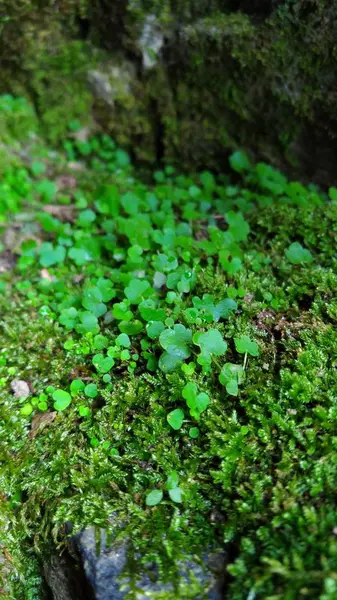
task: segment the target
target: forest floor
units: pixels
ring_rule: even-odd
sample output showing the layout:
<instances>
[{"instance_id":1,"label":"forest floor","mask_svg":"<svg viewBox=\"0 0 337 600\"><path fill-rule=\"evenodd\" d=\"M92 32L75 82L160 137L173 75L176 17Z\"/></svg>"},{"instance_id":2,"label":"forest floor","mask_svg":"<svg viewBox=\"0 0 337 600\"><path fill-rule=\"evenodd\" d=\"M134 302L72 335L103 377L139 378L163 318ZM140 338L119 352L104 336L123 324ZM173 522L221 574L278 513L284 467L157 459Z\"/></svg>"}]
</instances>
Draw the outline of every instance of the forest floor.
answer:
<instances>
[{"instance_id":1,"label":"forest floor","mask_svg":"<svg viewBox=\"0 0 337 600\"><path fill-rule=\"evenodd\" d=\"M74 121L61 149L49 149L32 129L27 105L7 97L1 104L6 118L0 132L0 505L1 545L0 592L5 599L42 599L39 561L49 547L65 544L65 523L71 523L73 533L90 524L111 528L111 514L119 515L111 536L130 536L137 563L135 582L150 560L156 563L162 581L174 581L175 592L158 598L202 598L204 585L179 578L179 562L186 554L200 556L204 550L227 550L225 598L232 600L336 599L337 593L336 465L337 461L337 188L326 192L288 179L265 163L253 165L242 151L230 157L231 175L215 176L209 172L185 175L168 166L142 179L126 154L107 135L91 135ZM17 131L26 118L26 131Z\"/></svg>"}]
</instances>

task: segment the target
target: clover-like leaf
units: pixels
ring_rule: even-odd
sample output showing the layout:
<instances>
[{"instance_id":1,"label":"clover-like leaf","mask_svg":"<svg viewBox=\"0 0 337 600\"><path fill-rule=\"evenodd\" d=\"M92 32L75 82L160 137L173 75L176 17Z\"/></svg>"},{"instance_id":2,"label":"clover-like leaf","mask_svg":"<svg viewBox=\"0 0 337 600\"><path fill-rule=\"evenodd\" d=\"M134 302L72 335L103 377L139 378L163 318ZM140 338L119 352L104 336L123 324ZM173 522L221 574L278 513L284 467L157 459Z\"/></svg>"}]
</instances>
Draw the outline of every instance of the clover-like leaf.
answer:
<instances>
[{"instance_id":1,"label":"clover-like leaf","mask_svg":"<svg viewBox=\"0 0 337 600\"><path fill-rule=\"evenodd\" d=\"M230 275L234 275L235 274L242 269L242 262L240 258L236 256L232 256L230 251L224 250L219 252L219 261L224 270Z\"/></svg>"},{"instance_id":2,"label":"clover-like leaf","mask_svg":"<svg viewBox=\"0 0 337 600\"><path fill-rule=\"evenodd\" d=\"M103 354L95 354L92 361L97 371L104 374L110 371L114 364L114 360L113 358L108 356L104 356Z\"/></svg>"},{"instance_id":3,"label":"clover-like leaf","mask_svg":"<svg viewBox=\"0 0 337 600\"><path fill-rule=\"evenodd\" d=\"M106 306L103 302L102 293L98 287L90 287L85 290L82 300L82 304L84 308L85 308L97 317L99 317L105 314L107 310Z\"/></svg>"},{"instance_id":4,"label":"clover-like leaf","mask_svg":"<svg viewBox=\"0 0 337 600\"><path fill-rule=\"evenodd\" d=\"M166 489L168 490L177 488L179 483L179 474L176 472L178 471L171 471L168 476L168 478L166 484Z\"/></svg>"},{"instance_id":5,"label":"clover-like leaf","mask_svg":"<svg viewBox=\"0 0 337 600\"><path fill-rule=\"evenodd\" d=\"M98 392L96 384L92 383L89 384L84 387L84 392L86 396L93 399L94 398L97 396Z\"/></svg>"},{"instance_id":6,"label":"clover-like leaf","mask_svg":"<svg viewBox=\"0 0 337 600\"><path fill-rule=\"evenodd\" d=\"M235 338L235 345L237 352L238 352L242 354L246 354L246 353L252 356L257 357L259 354L259 347L257 343L249 338L249 336L245 335L240 336L242 337Z\"/></svg>"},{"instance_id":7,"label":"clover-like leaf","mask_svg":"<svg viewBox=\"0 0 337 600\"><path fill-rule=\"evenodd\" d=\"M229 226L229 231L233 238L237 242L246 241L251 228L240 212L237 213L233 211L231 211L226 214L226 220Z\"/></svg>"},{"instance_id":8,"label":"clover-like leaf","mask_svg":"<svg viewBox=\"0 0 337 600\"><path fill-rule=\"evenodd\" d=\"M190 382L184 386L182 394L187 403L187 404L190 409L190 413L192 417L198 420L202 412L204 412L210 403L209 397L206 393L202 392L198 393L198 389L196 383Z\"/></svg>"},{"instance_id":9,"label":"clover-like leaf","mask_svg":"<svg viewBox=\"0 0 337 600\"><path fill-rule=\"evenodd\" d=\"M189 436L193 439L197 439L199 437L200 433L199 429L197 427L193 427L189 429Z\"/></svg>"},{"instance_id":10,"label":"clover-like leaf","mask_svg":"<svg viewBox=\"0 0 337 600\"><path fill-rule=\"evenodd\" d=\"M226 387L227 393L234 396L238 395L239 386L242 382L244 377L244 370L242 365L235 364L231 363L226 363L222 368L219 376L219 380L222 385Z\"/></svg>"},{"instance_id":11,"label":"clover-like leaf","mask_svg":"<svg viewBox=\"0 0 337 600\"><path fill-rule=\"evenodd\" d=\"M213 356L221 356L225 354L227 349L227 343L223 339L221 333L215 329L211 329L205 332L197 332L193 337L193 342L200 347L201 353L197 361L201 364L210 363Z\"/></svg>"},{"instance_id":12,"label":"clover-like leaf","mask_svg":"<svg viewBox=\"0 0 337 600\"><path fill-rule=\"evenodd\" d=\"M76 330L82 333L98 333L99 329L98 320L95 315L88 311L84 311L79 313L80 319L81 322L76 326Z\"/></svg>"},{"instance_id":13,"label":"clover-like leaf","mask_svg":"<svg viewBox=\"0 0 337 600\"><path fill-rule=\"evenodd\" d=\"M62 411L66 409L70 404L72 400L71 395L67 392L63 390L59 389L58 389L53 392L54 408L54 409L58 411Z\"/></svg>"},{"instance_id":14,"label":"clover-like leaf","mask_svg":"<svg viewBox=\"0 0 337 600\"><path fill-rule=\"evenodd\" d=\"M165 327L164 323L160 321L153 321L149 323L148 323L146 327L146 331L148 336L150 339L154 339L158 338L163 331L164 331Z\"/></svg>"},{"instance_id":15,"label":"clover-like leaf","mask_svg":"<svg viewBox=\"0 0 337 600\"><path fill-rule=\"evenodd\" d=\"M126 333L122 333L117 337L116 342L117 346L126 348L130 348L131 344L131 342L129 337Z\"/></svg>"},{"instance_id":16,"label":"clover-like leaf","mask_svg":"<svg viewBox=\"0 0 337 600\"><path fill-rule=\"evenodd\" d=\"M160 344L166 352L164 352L159 361L159 367L165 372L170 372L174 370L186 359L192 354L188 346L192 341L192 332L184 326L180 324L176 324L173 329L166 329L160 334L159 339Z\"/></svg>"},{"instance_id":17,"label":"clover-like leaf","mask_svg":"<svg viewBox=\"0 0 337 600\"><path fill-rule=\"evenodd\" d=\"M252 166L247 155L242 151L236 151L230 156L229 160L231 168L235 171L239 173L244 173L242 172L248 171L252 169Z\"/></svg>"},{"instance_id":18,"label":"clover-like leaf","mask_svg":"<svg viewBox=\"0 0 337 600\"><path fill-rule=\"evenodd\" d=\"M125 321L130 321L133 319L134 315L130 309L129 308L129 303L126 301L124 301L120 303L115 303L112 310L113 317L118 320Z\"/></svg>"},{"instance_id":19,"label":"clover-like leaf","mask_svg":"<svg viewBox=\"0 0 337 600\"><path fill-rule=\"evenodd\" d=\"M62 310L59 319L59 321L66 329L70 330L74 328L77 321L77 317L78 313L77 309L73 307L69 307L71 308L66 308Z\"/></svg>"},{"instance_id":20,"label":"clover-like leaf","mask_svg":"<svg viewBox=\"0 0 337 600\"><path fill-rule=\"evenodd\" d=\"M226 298L215 304L213 296L209 294L204 294L202 298L194 297L193 300L193 304L204 317L207 322L218 322L221 318L225 319L229 317L232 311L237 310L237 304L234 300L230 298ZM189 310L194 310L192 309L186 309Z\"/></svg>"},{"instance_id":21,"label":"clover-like leaf","mask_svg":"<svg viewBox=\"0 0 337 600\"><path fill-rule=\"evenodd\" d=\"M77 266L82 266L93 259L90 253L85 248L81 248L73 247L68 250L68 256L70 259L74 261Z\"/></svg>"},{"instance_id":22,"label":"clover-like leaf","mask_svg":"<svg viewBox=\"0 0 337 600\"><path fill-rule=\"evenodd\" d=\"M153 265L156 271L165 273L170 272L176 270L178 266L178 262L177 257L173 254L159 254L154 257Z\"/></svg>"},{"instance_id":23,"label":"clover-like leaf","mask_svg":"<svg viewBox=\"0 0 337 600\"><path fill-rule=\"evenodd\" d=\"M125 289L125 295L131 304L139 304L143 298L144 293L151 287L148 281L140 279L132 279L129 284Z\"/></svg>"},{"instance_id":24,"label":"clover-like leaf","mask_svg":"<svg viewBox=\"0 0 337 600\"><path fill-rule=\"evenodd\" d=\"M157 302L152 299L148 299L143 301L139 304L139 311L143 319L148 322L151 321L161 321L165 319L166 315L165 310L161 308L157 308Z\"/></svg>"},{"instance_id":25,"label":"clover-like leaf","mask_svg":"<svg viewBox=\"0 0 337 600\"><path fill-rule=\"evenodd\" d=\"M116 293L114 289L113 288L113 283L108 279L101 277L96 281L96 286L100 291L102 297L102 301L104 302L108 302L113 298L115 297Z\"/></svg>"},{"instance_id":26,"label":"clover-like leaf","mask_svg":"<svg viewBox=\"0 0 337 600\"><path fill-rule=\"evenodd\" d=\"M181 427L183 423L184 417L184 412L180 409L176 409L172 411L167 415L167 420L170 426L175 430L179 430Z\"/></svg>"},{"instance_id":27,"label":"clover-like leaf","mask_svg":"<svg viewBox=\"0 0 337 600\"><path fill-rule=\"evenodd\" d=\"M59 264L65 260L66 252L65 248L62 246L55 246L48 242L41 244L39 249L40 263L42 267L50 267Z\"/></svg>"},{"instance_id":28,"label":"clover-like leaf","mask_svg":"<svg viewBox=\"0 0 337 600\"><path fill-rule=\"evenodd\" d=\"M85 385L82 380L78 379L74 379L71 383L70 387L71 395L74 396L78 395L80 392L84 390Z\"/></svg>"},{"instance_id":29,"label":"clover-like leaf","mask_svg":"<svg viewBox=\"0 0 337 600\"><path fill-rule=\"evenodd\" d=\"M305 249L300 243L294 241L289 247L286 252L286 256L289 262L295 265L303 264L312 262L313 258L309 250Z\"/></svg>"}]
</instances>

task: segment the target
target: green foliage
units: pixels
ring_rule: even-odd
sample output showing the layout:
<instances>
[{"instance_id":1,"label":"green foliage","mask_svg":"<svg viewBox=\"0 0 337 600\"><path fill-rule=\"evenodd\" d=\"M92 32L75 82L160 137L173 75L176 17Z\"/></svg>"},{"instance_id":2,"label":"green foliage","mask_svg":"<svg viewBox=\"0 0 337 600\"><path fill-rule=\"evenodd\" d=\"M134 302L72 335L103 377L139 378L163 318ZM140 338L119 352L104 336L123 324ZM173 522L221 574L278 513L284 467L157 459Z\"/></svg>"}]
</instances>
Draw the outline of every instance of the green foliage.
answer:
<instances>
[{"instance_id":1,"label":"green foliage","mask_svg":"<svg viewBox=\"0 0 337 600\"><path fill-rule=\"evenodd\" d=\"M259 348L258 344L250 339L248 335L244 335L239 338L235 338L235 347L237 351L241 354L248 354L255 357L259 355Z\"/></svg>"},{"instance_id":2,"label":"green foliage","mask_svg":"<svg viewBox=\"0 0 337 600\"><path fill-rule=\"evenodd\" d=\"M300 243L296 242L292 243L286 251L286 256L289 261L290 262L295 265L306 263L310 263L312 260L312 256L309 250L305 249Z\"/></svg>"},{"instance_id":3,"label":"green foliage","mask_svg":"<svg viewBox=\"0 0 337 600\"><path fill-rule=\"evenodd\" d=\"M120 515L121 527L115 524L111 535L126 535L131 541L130 558L137 561L136 579L150 561L157 564L161 582L176 581L175 597L201 597L205 590L197 583L187 594L179 565L192 551L198 554L230 544L226 598L333 598L331 579L337 571L335 524L335 450L334 435L336 382L336 259L333 238L337 216L336 204L315 188L295 184L265 164L251 165L239 154L231 159L236 184L207 172L195 176L177 175L169 168L156 172L153 183L143 183L125 154L106 136L96 136L80 147L68 138L65 154L55 155L51 164L43 146L28 168L11 168L1 183L0 208L2 234L1 267L12 251L14 264L0 273L1 346L0 361L0 484L7 494L0 504L0 520L5 522L4 540L21 580L14 571L0 587L13 586L12 596L21 600L31 584L33 598L42 598L32 556L32 539L39 553L62 539L65 521L73 523L76 531L91 522L106 528L112 513ZM76 186L69 196L53 185L59 172L68 173L68 163L80 157L87 169L76 174ZM10 391L14 378L29 383L30 396L19 399ZM293 243L294 226L301 245Z\"/></svg>"},{"instance_id":4,"label":"green foliage","mask_svg":"<svg viewBox=\"0 0 337 600\"><path fill-rule=\"evenodd\" d=\"M55 410L60 411L67 409L71 402L71 395L67 392L63 390L58 389L53 392L53 396L54 406Z\"/></svg>"}]
</instances>

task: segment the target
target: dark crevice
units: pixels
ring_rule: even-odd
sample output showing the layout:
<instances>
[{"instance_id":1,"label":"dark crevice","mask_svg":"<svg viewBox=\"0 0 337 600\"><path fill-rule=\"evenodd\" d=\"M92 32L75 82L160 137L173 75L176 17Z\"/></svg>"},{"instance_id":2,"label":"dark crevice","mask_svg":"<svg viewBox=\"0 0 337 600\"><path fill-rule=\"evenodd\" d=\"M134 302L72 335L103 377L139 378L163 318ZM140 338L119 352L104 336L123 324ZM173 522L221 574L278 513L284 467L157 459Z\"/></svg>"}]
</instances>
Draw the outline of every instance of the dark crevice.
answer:
<instances>
[{"instance_id":1,"label":"dark crevice","mask_svg":"<svg viewBox=\"0 0 337 600\"><path fill-rule=\"evenodd\" d=\"M161 118L157 100L152 100L150 108L152 114L154 118L155 127L154 134L154 138L156 158L156 162L158 165L162 165L164 160L165 152L164 139L165 135L164 126Z\"/></svg>"},{"instance_id":2,"label":"dark crevice","mask_svg":"<svg viewBox=\"0 0 337 600\"><path fill-rule=\"evenodd\" d=\"M306 312L310 309L314 301L314 297L308 294L303 294L301 297L297 298L297 302L298 306L302 313L304 311Z\"/></svg>"},{"instance_id":3,"label":"dark crevice","mask_svg":"<svg viewBox=\"0 0 337 600\"><path fill-rule=\"evenodd\" d=\"M259 19L265 19L269 17L272 13L279 5L283 3L283 0L230 0L229 5L229 9L232 11L240 11L245 13L254 18L255 17Z\"/></svg>"},{"instance_id":4,"label":"dark crevice","mask_svg":"<svg viewBox=\"0 0 337 600\"><path fill-rule=\"evenodd\" d=\"M83 566L80 560L68 551L64 551L61 555L55 553L49 557L48 561L44 562L42 569L42 574L45 585L45 596L46 600L57 600L61 598L65 598L73 600L95 600L95 595L91 586L85 574Z\"/></svg>"},{"instance_id":5,"label":"dark crevice","mask_svg":"<svg viewBox=\"0 0 337 600\"><path fill-rule=\"evenodd\" d=\"M77 17L76 22L79 37L84 41L88 40L90 33L91 27L91 23L89 19L85 18Z\"/></svg>"}]
</instances>

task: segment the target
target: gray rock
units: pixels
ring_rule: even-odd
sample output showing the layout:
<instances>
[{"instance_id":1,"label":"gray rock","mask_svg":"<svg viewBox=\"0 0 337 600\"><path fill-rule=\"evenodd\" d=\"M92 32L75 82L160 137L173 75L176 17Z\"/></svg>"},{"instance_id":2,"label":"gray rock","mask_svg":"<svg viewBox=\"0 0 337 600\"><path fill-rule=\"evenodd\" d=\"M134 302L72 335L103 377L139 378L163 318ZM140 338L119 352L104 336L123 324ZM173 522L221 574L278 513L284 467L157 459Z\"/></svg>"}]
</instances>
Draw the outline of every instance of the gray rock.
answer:
<instances>
[{"instance_id":1,"label":"gray rock","mask_svg":"<svg viewBox=\"0 0 337 600\"><path fill-rule=\"evenodd\" d=\"M159 55L164 45L164 35L157 19L155 15L151 14L145 18L141 35L138 42L142 53L143 66L145 70L151 69L157 64Z\"/></svg>"},{"instance_id":2,"label":"gray rock","mask_svg":"<svg viewBox=\"0 0 337 600\"><path fill-rule=\"evenodd\" d=\"M15 397L19 399L23 399L27 398L30 394L30 390L28 385L26 381L17 379L14 379L11 383L11 388Z\"/></svg>"},{"instance_id":3,"label":"gray rock","mask_svg":"<svg viewBox=\"0 0 337 600\"><path fill-rule=\"evenodd\" d=\"M165 285L167 277L166 276L166 275L158 271L157 270L154 274L153 281L153 286L155 289L159 289Z\"/></svg>"},{"instance_id":4,"label":"gray rock","mask_svg":"<svg viewBox=\"0 0 337 600\"><path fill-rule=\"evenodd\" d=\"M95 600L124 600L130 588L130 583L127 574L127 560L129 543L126 539L108 544L106 531L90 527L77 536L74 541L77 549L82 558L84 571L94 592ZM202 599L215 600L221 600L223 596L223 581L225 557L221 552L204 556L198 564L193 558L187 556L180 566L181 577L188 583L191 575L200 583L205 592ZM172 591L172 600L176 598L173 585L169 583L165 584L159 581L156 569L149 565L149 574L141 574L137 584L137 591L135 595L136 600L145 600L151 598L164 591L168 592ZM201 600L201 596L195 599Z\"/></svg>"},{"instance_id":5,"label":"gray rock","mask_svg":"<svg viewBox=\"0 0 337 600\"><path fill-rule=\"evenodd\" d=\"M94 600L93 590L92 589L79 565L73 557L67 553L61 556L55 554L43 563L43 569L44 579L52 595L53 600Z\"/></svg>"},{"instance_id":6,"label":"gray rock","mask_svg":"<svg viewBox=\"0 0 337 600\"><path fill-rule=\"evenodd\" d=\"M136 70L134 65L128 60L122 58L117 61L108 63L102 66L100 70L90 70L87 76L89 86L95 98L104 102L110 107L114 107L116 100L121 100L126 97L132 95L132 87L136 79Z\"/></svg>"},{"instance_id":7,"label":"gray rock","mask_svg":"<svg viewBox=\"0 0 337 600\"><path fill-rule=\"evenodd\" d=\"M105 101L109 105L113 106L114 102L113 97L113 88L109 80L109 75L96 70L92 70L88 72L88 82L95 96L96 97Z\"/></svg>"}]
</instances>

